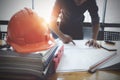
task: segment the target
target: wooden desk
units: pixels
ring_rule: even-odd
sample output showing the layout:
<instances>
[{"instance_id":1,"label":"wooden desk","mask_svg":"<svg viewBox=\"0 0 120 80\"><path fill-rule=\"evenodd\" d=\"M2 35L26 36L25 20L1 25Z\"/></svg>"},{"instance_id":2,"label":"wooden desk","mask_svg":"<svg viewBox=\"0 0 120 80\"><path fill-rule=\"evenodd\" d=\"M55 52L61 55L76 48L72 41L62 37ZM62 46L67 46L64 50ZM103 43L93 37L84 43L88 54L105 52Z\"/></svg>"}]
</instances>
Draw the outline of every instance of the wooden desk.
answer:
<instances>
[{"instance_id":1,"label":"wooden desk","mask_svg":"<svg viewBox=\"0 0 120 80\"><path fill-rule=\"evenodd\" d=\"M56 73L52 75L51 74L48 78L48 80L120 80L120 70L116 71L110 70L112 71L97 71L97 72L92 74L87 72L72 72L60 73Z\"/></svg>"}]
</instances>

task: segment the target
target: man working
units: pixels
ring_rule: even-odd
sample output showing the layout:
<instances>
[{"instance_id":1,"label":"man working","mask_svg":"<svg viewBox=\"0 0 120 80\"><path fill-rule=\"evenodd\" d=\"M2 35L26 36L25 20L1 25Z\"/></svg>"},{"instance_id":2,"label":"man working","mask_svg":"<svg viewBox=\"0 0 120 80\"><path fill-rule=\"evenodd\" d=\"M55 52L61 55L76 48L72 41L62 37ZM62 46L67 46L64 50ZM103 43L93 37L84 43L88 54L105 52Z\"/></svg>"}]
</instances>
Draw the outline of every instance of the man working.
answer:
<instances>
[{"instance_id":1,"label":"man working","mask_svg":"<svg viewBox=\"0 0 120 80\"><path fill-rule=\"evenodd\" d=\"M84 14L88 9L89 15L90 13L92 23L93 29L92 39L85 43L87 44L87 45L95 47L100 47L100 45L96 42L98 41L96 41L99 29L99 21L98 10L98 6L96 4L96 0L56 0L56 1L53 8L51 20L50 25L51 29L56 33L61 40L65 43L73 42L72 38L73 39L83 39L83 34L82 30L83 31L82 27L84 19ZM59 16L61 21L60 21L59 25L57 24L57 20Z\"/></svg>"}]
</instances>

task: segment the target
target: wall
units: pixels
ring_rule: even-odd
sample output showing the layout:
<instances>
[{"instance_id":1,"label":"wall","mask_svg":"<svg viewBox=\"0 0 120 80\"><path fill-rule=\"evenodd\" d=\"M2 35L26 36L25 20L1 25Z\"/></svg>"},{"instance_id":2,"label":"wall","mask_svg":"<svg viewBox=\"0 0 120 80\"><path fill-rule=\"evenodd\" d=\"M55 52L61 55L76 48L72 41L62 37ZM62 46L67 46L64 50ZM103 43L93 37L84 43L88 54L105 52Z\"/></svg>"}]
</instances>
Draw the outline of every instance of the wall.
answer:
<instances>
[{"instance_id":1,"label":"wall","mask_svg":"<svg viewBox=\"0 0 120 80\"><path fill-rule=\"evenodd\" d=\"M0 20L10 20L10 19L13 14L21 9L24 9L22 8L27 7L32 8L32 1L34 1L34 9L37 13L38 12L39 15L44 17L47 20L49 20L49 18L53 5L55 0L0 0ZM120 0L107 0L106 12L105 17L103 17L104 10L104 6L105 0L96 0L97 2L97 6L98 4L99 9L100 23L101 21L102 23L104 18L105 22L104 20L105 23L120 23L120 18L119 13L120 15L120 10L118 10L120 7L119 2L120 4ZM85 16L85 22L90 22L91 20L91 19L88 12L85 13L86 18ZM2 27L2 30L6 30L5 26L3 29Z\"/></svg>"},{"instance_id":2,"label":"wall","mask_svg":"<svg viewBox=\"0 0 120 80\"><path fill-rule=\"evenodd\" d=\"M32 0L0 0L0 20L9 20L13 14L16 14L14 13L25 7L30 7L31 9L32 5Z\"/></svg>"}]
</instances>

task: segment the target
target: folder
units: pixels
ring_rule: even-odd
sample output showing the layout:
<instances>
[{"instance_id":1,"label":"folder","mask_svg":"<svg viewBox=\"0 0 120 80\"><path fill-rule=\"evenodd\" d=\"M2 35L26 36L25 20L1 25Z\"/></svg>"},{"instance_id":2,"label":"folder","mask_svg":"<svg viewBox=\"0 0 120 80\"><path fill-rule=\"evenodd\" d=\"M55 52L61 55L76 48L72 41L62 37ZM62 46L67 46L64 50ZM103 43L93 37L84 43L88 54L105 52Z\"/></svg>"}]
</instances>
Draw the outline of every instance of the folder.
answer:
<instances>
[{"instance_id":1,"label":"folder","mask_svg":"<svg viewBox=\"0 0 120 80\"><path fill-rule=\"evenodd\" d=\"M61 59L64 52L64 45L61 45L58 50L53 60L55 68L55 70L56 70Z\"/></svg>"}]
</instances>

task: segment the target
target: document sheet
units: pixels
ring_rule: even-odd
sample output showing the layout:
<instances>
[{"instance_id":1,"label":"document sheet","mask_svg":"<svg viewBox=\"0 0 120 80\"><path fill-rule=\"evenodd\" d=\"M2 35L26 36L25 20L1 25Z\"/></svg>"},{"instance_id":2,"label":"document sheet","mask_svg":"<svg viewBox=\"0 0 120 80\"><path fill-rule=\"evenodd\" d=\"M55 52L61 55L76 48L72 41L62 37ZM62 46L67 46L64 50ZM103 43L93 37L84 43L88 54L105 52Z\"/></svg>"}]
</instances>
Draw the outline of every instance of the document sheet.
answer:
<instances>
[{"instance_id":1,"label":"document sheet","mask_svg":"<svg viewBox=\"0 0 120 80\"><path fill-rule=\"evenodd\" d=\"M105 59L115 53L117 53L117 55L113 56L113 58L102 66L100 68L106 67L120 62L120 53L119 55L117 51L108 51L104 49L100 48L100 50L98 47L98 49L91 47L89 47L85 45L86 41L87 40L74 40L76 44L76 46L71 43L69 44L64 44L64 53L59 64L57 69L56 72L67 72L82 71L86 71L93 65L99 62L100 61Z\"/></svg>"}]
</instances>

